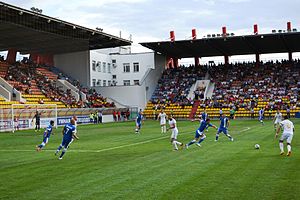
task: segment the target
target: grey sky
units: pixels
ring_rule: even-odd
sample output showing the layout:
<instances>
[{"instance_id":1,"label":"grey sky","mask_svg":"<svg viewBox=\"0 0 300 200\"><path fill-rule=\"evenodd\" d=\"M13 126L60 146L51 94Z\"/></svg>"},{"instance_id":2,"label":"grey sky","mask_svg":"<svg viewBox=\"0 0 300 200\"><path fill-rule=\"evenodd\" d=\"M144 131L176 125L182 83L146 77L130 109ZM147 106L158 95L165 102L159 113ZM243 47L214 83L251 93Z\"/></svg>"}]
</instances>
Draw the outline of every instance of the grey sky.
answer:
<instances>
[{"instance_id":1,"label":"grey sky","mask_svg":"<svg viewBox=\"0 0 300 200\"><path fill-rule=\"evenodd\" d=\"M92 28L99 27L103 28L105 32L118 36L120 29L122 32L122 37L128 39L130 34L132 34L134 43L162 40L168 40L170 30L174 30L176 35L176 39L186 39L191 36L191 29L196 27L199 38L209 33L217 33L221 32L221 27L226 25L228 32L233 32L239 35L244 34L252 34L253 28L253 24L257 23L259 26L259 31L265 33L270 33L272 29L286 29L286 21L291 21L293 27L300 29L299 14L300 0L199 0L116 0L90 0L86 1L82 0L31 0L27 1L15 0L8 0L4 2L28 9L32 7L37 7L43 10L43 14L47 15ZM136 51L142 50L139 46L133 45Z\"/></svg>"}]
</instances>

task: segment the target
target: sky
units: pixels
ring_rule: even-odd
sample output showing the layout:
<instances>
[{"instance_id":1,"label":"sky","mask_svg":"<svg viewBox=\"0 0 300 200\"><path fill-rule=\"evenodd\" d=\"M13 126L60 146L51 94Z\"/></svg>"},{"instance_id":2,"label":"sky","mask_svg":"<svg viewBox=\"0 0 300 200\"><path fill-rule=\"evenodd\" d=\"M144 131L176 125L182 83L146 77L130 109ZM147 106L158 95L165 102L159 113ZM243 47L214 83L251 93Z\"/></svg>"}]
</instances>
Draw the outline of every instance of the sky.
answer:
<instances>
[{"instance_id":1,"label":"sky","mask_svg":"<svg viewBox=\"0 0 300 200\"><path fill-rule=\"evenodd\" d=\"M258 23L259 33L271 33L272 30L286 29L286 24L288 21L292 22L292 27L300 30L300 16L299 12L300 4L300 0L26 0L8 0L4 2L27 9L35 7L43 10L43 14L94 29L97 27L103 28L104 32L118 36L121 30L123 38L128 39L132 35L133 44L132 47L132 52L144 52L149 50L139 45L138 42L148 42L169 40L169 33L171 30L175 31L175 40L182 40L191 38L191 30L195 28L199 39L208 34L221 33L223 25L227 27L227 32L237 35L246 35L253 34L253 25Z\"/></svg>"}]
</instances>

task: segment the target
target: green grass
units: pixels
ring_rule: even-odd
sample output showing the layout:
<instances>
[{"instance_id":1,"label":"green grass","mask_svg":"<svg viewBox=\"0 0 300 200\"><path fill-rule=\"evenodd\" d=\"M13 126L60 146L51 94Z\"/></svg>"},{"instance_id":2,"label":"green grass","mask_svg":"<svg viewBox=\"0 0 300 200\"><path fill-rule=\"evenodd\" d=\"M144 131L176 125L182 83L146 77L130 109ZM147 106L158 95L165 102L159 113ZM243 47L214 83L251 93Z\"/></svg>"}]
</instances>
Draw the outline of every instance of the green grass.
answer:
<instances>
[{"instance_id":1,"label":"green grass","mask_svg":"<svg viewBox=\"0 0 300 200\"><path fill-rule=\"evenodd\" d=\"M235 140L231 142L222 134L218 142L214 142L216 130L210 128L206 139L200 148L194 145L187 150L173 151L169 139L170 134L163 136L160 132L160 127L158 121L146 121L139 136L134 133L134 122L118 123L112 123L100 125L78 126L78 132L80 140L74 142L62 160L54 156L54 152L61 141L61 129L55 130L55 135L51 136L49 143L42 152L36 152L34 147L42 141L42 133L37 134L32 131L25 131L14 133L0 133L0 199L41 199L45 200L66 199L191 199L299 199L300 191L300 152L299 147L300 137L298 133L300 129L299 120L293 120L296 127L296 132L292 143L293 153L291 157L279 156L278 142L274 138L274 130L271 121L267 121L265 126L261 126L258 121L242 120L231 121L230 131ZM194 133L198 125L198 122L179 121L178 125L180 134L177 140L187 143L194 137ZM256 151L253 146L258 143L262 148Z\"/></svg>"}]
</instances>

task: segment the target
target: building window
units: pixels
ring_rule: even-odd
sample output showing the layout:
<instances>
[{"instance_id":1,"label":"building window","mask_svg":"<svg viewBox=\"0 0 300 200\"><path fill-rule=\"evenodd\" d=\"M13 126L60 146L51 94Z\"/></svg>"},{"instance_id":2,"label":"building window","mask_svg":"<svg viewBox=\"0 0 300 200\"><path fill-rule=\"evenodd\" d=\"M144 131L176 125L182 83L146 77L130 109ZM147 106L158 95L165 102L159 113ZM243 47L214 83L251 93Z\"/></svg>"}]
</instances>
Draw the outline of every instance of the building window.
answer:
<instances>
[{"instance_id":1,"label":"building window","mask_svg":"<svg viewBox=\"0 0 300 200\"><path fill-rule=\"evenodd\" d=\"M107 69L108 73L111 73L111 63L107 63Z\"/></svg>"},{"instance_id":2,"label":"building window","mask_svg":"<svg viewBox=\"0 0 300 200\"><path fill-rule=\"evenodd\" d=\"M106 86L106 80L103 80L103 86Z\"/></svg>"},{"instance_id":3,"label":"building window","mask_svg":"<svg viewBox=\"0 0 300 200\"><path fill-rule=\"evenodd\" d=\"M95 71L96 71L96 61L94 59L92 62L92 70Z\"/></svg>"},{"instance_id":4,"label":"building window","mask_svg":"<svg viewBox=\"0 0 300 200\"><path fill-rule=\"evenodd\" d=\"M97 81L97 86L101 86L101 80L99 78Z\"/></svg>"},{"instance_id":5,"label":"building window","mask_svg":"<svg viewBox=\"0 0 300 200\"><path fill-rule=\"evenodd\" d=\"M135 72L139 72L139 63L133 63L134 71Z\"/></svg>"},{"instance_id":6,"label":"building window","mask_svg":"<svg viewBox=\"0 0 300 200\"><path fill-rule=\"evenodd\" d=\"M117 77L117 75L112 75L112 79L116 79Z\"/></svg>"},{"instance_id":7,"label":"building window","mask_svg":"<svg viewBox=\"0 0 300 200\"><path fill-rule=\"evenodd\" d=\"M139 80L134 80L134 85L139 85Z\"/></svg>"},{"instance_id":8,"label":"building window","mask_svg":"<svg viewBox=\"0 0 300 200\"><path fill-rule=\"evenodd\" d=\"M107 63L103 62L103 73L106 73L106 64Z\"/></svg>"},{"instance_id":9,"label":"building window","mask_svg":"<svg viewBox=\"0 0 300 200\"><path fill-rule=\"evenodd\" d=\"M125 86L129 86L130 84L130 80L123 80L124 87Z\"/></svg>"},{"instance_id":10,"label":"building window","mask_svg":"<svg viewBox=\"0 0 300 200\"><path fill-rule=\"evenodd\" d=\"M112 81L108 80L108 86L111 86L111 82Z\"/></svg>"},{"instance_id":11,"label":"building window","mask_svg":"<svg viewBox=\"0 0 300 200\"><path fill-rule=\"evenodd\" d=\"M101 62L100 61L96 63L98 64L96 65L99 73L100 71L101 73Z\"/></svg>"},{"instance_id":12,"label":"building window","mask_svg":"<svg viewBox=\"0 0 300 200\"><path fill-rule=\"evenodd\" d=\"M127 73L131 72L130 71L130 64L128 63L123 63L123 71Z\"/></svg>"},{"instance_id":13,"label":"building window","mask_svg":"<svg viewBox=\"0 0 300 200\"><path fill-rule=\"evenodd\" d=\"M92 79L92 86L95 87L96 85L96 79Z\"/></svg>"}]
</instances>

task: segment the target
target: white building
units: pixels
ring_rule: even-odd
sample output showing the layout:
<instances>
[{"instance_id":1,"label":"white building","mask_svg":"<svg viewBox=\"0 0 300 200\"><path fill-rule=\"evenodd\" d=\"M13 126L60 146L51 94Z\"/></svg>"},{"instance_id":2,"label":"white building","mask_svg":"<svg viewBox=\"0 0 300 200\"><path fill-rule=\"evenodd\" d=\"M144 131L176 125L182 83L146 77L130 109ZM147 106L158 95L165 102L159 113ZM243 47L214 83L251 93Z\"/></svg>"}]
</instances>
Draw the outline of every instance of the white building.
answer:
<instances>
[{"instance_id":1,"label":"white building","mask_svg":"<svg viewBox=\"0 0 300 200\"><path fill-rule=\"evenodd\" d=\"M164 56L159 55L153 52L145 53L131 53L125 52L111 53L107 53L107 49L103 51L90 51L90 86L94 87L101 94L106 97L108 97L114 101L127 106L134 106L143 109L153 93L166 64L166 60Z\"/></svg>"}]
</instances>

